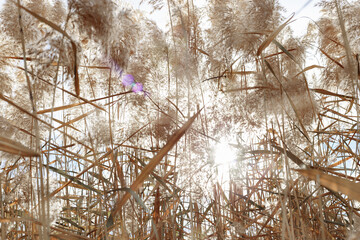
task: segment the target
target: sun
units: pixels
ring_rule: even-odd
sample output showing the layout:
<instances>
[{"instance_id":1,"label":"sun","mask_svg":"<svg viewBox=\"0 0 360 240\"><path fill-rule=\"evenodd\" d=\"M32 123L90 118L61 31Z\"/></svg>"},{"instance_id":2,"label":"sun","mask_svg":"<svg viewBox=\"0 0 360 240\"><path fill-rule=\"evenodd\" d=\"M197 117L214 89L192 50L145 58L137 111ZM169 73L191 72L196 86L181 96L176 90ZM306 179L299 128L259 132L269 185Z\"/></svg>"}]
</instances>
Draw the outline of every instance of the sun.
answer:
<instances>
[{"instance_id":1,"label":"sun","mask_svg":"<svg viewBox=\"0 0 360 240\"><path fill-rule=\"evenodd\" d=\"M228 144L227 142L222 140L215 147L215 165L217 169L218 174L217 179L219 183L227 183L230 179L230 177L229 170L231 166L237 158L236 149Z\"/></svg>"}]
</instances>

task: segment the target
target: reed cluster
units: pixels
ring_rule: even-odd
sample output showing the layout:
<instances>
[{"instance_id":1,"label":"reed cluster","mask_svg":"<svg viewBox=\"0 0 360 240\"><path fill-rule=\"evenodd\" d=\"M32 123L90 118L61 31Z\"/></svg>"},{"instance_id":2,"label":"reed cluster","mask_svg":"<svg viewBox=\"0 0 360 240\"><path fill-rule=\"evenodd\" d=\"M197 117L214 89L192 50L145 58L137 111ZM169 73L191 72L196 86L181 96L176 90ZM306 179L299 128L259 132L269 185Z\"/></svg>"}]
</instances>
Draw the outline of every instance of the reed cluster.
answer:
<instances>
[{"instance_id":1,"label":"reed cluster","mask_svg":"<svg viewBox=\"0 0 360 240\"><path fill-rule=\"evenodd\" d=\"M359 85L360 69L359 57L360 1L322 0L317 4L323 9L319 21L309 21L307 34L296 38L290 28L294 21L304 21L296 16L284 17L284 10L277 0L208 0L206 7L198 7L193 0L142 0L152 11L166 11L169 24L166 30L161 29L141 12L118 0L7 0L1 9L0 55L0 239L305 239L360 239ZM235 156L215 154L217 149L225 141ZM318 64L308 64L312 54L318 58Z\"/></svg>"}]
</instances>

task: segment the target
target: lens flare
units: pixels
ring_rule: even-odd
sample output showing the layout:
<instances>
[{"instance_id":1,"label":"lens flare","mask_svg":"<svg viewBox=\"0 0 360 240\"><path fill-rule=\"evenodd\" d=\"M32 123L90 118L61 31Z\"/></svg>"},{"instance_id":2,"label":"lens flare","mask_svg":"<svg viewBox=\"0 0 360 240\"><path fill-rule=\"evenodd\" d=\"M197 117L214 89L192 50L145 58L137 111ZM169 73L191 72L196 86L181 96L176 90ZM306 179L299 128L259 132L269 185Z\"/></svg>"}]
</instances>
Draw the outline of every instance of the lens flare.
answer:
<instances>
[{"instance_id":1,"label":"lens flare","mask_svg":"<svg viewBox=\"0 0 360 240\"><path fill-rule=\"evenodd\" d=\"M132 91L136 93L143 92L143 85L140 83L138 82L132 85Z\"/></svg>"},{"instance_id":2,"label":"lens flare","mask_svg":"<svg viewBox=\"0 0 360 240\"><path fill-rule=\"evenodd\" d=\"M131 74L128 74L124 76L122 80L123 87L124 85L125 87L133 85L135 83L134 78Z\"/></svg>"},{"instance_id":3,"label":"lens flare","mask_svg":"<svg viewBox=\"0 0 360 240\"><path fill-rule=\"evenodd\" d=\"M215 152L215 163L217 167L218 174L218 178L217 178L220 183L225 183L229 181L230 179L230 175L229 170L231 166L231 164L237 157L235 149L230 146L229 144L224 141L221 141L220 143L216 145Z\"/></svg>"}]
</instances>

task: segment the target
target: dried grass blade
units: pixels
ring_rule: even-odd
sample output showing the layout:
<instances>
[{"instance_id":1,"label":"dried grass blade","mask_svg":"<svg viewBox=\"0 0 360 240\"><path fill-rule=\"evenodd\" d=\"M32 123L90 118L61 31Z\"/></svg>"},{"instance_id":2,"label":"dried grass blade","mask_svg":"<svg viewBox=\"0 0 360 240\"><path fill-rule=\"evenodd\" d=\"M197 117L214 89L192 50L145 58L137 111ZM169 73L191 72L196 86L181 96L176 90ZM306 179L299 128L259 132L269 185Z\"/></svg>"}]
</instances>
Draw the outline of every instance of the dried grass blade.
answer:
<instances>
[{"instance_id":1,"label":"dried grass blade","mask_svg":"<svg viewBox=\"0 0 360 240\"><path fill-rule=\"evenodd\" d=\"M26 157L36 157L40 156L40 154L26 147L19 143L7 138L3 137L0 136L0 151L3 151L12 154L20 155Z\"/></svg>"},{"instance_id":2,"label":"dried grass blade","mask_svg":"<svg viewBox=\"0 0 360 240\"><path fill-rule=\"evenodd\" d=\"M75 182L81 186L98 194L102 194L102 192L90 186L83 183L77 178L69 175L64 171L51 166L48 166L44 164L45 167L49 167L49 169L57 173L74 182Z\"/></svg>"},{"instance_id":3,"label":"dried grass blade","mask_svg":"<svg viewBox=\"0 0 360 240\"><path fill-rule=\"evenodd\" d=\"M62 217L60 217L60 219L66 222L79 229L83 231L84 231L86 230L75 222L70 219Z\"/></svg>"},{"instance_id":4,"label":"dried grass blade","mask_svg":"<svg viewBox=\"0 0 360 240\"><path fill-rule=\"evenodd\" d=\"M264 56L264 59L273 57L278 55L285 54L283 51L281 52L274 53L266 56ZM293 48L286 51L290 52L298 50L296 49L298 48Z\"/></svg>"},{"instance_id":5,"label":"dried grass blade","mask_svg":"<svg viewBox=\"0 0 360 240\"><path fill-rule=\"evenodd\" d=\"M339 66L344 69L344 66L329 55L324 51L323 50L319 48L320 51L328 58L332 61Z\"/></svg>"},{"instance_id":6,"label":"dried grass blade","mask_svg":"<svg viewBox=\"0 0 360 240\"><path fill-rule=\"evenodd\" d=\"M255 71L232 71L231 74L242 75L246 75L257 74L257 72Z\"/></svg>"},{"instance_id":7,"label":"dried grass blade","mask_svg":"<svg viewBox=\"0 0 360 240\"><path fill-rule=\"evenodd\" d=\"M280 32L290 21L294 16L295 14L293 13L291 17L285 22L281 25L274 31L270 34L266 40L261 44L257 52L257 56L259 56L262 52L276 37Z\"/></svg>"},{"instance_id":8,"label":"dried grass blade","mask_svg":"<svg viewBox=\"0 0 360 240\"><path fill-rule=\"evenodd\" d=\"M274 39L272 42L276 45L289 57L296 63L297 63L297 62L294 56L281 44L276 40Z\"/></svg>"},{"instance_id":9,"label":"dried grass blade","mask_svg":"<svg viewBox=\"0 0 360 240\"><path fill-rule=\"evenodd\" d=\"M332 164L327 168L333 168L341 164L342 164L348 160L353 158L353 156L349 156L349 157L344 158L340 160L333 164Z\"/></svg>"},{"instance_id":10,"label":"dried grass blade","mask_svg":"<svg viewBox=\"0 0 360 240\"><path fill-rule=\"evenodd\" d=\"M124 191L132 195L137 202L146 212L150 214L150 213L145 204L141 199L139 195L130 188L124 187L125 188L116 189L119 191Z\"/></svg>"},{"instance_id":11,"label":"dried grass blade","mask_svg":"<svg viewBox=\"0 0 360 240\"><path fill-rule=\"evenodd\" d=\"M57 119L53 117L52 120L60 124L61 125L66 125L66 123ZM75 131L82 132L80 130L70 125L67 125L68 127L74 129Z\"/></svg>"},{"instance_id":12,"label":"dried grass blade","mask_svg":"<svg viewBox=\"0 0 360 240\"><path fill-rule=\"evenodd\" d=\"M60 126L55 129L59 129L63 127L67 126L80 120L86 117L96 111L94 108L93 110L81 115L81 116L74 118L76 119L71 120Z\"/></svg>"},{"instance_id":13,"label":"dried grass blade","mask_svg":"<svg viewBox=\"0 0 360 240\"><path fill-rule=\"evenodd\" d=\"M309 89L311 90L321 94L332 96L335 96L343 99L345 98L354 99L352 98L354 97L345 95L334 93L333 92L323 89L319 89L315 88L317 89Z\"/></svg>"},{"instance_id":14,"label":"dried grass blade","mask_svg":"<svg viewBox=\"0 0 360 240\"><path fill-rule=\"evenodd\" d=\"M233 192L233 194L241 198L242 199L246 200L248 202L261 210L265 210L265 207L260 205L253 201L249 198L245 196L235 192Z\"/></svg>"},{"instance_id":15,"label":"dried grass blade","mask_svg":"<svg viewBox=\"0 0 360 240\"><path fill-rule=\"evenodd\" d=\"M171 193L172 193L172 191L166 184L165 180L162 179L166 179L167 176L172 172L173 168L172 166L172 169L163 177L162 177L155 173L152 173L152 176L158 181L157 185L161 184L162 185L163 185L165 189ZM137 161L144 167L146 167L146 165L141 159L137 158L136 161ZM157 187L153 188L156 189L156 188Z\"/></svg>"},{"instance_id":16,"label":"dried grass blade","mask_svg":"<svg viewBox=\"0 0 360 240\"><path fill-rule=\"evenodd\" d=\"M343 178L338 177L329 175L329 174L323 172L315 169L310 169L306 170L295 170L297 171L304 176L308 177L313 180L317 181L318 180L321 185L332 190L336 192L340 192L346 195L350 198L354 200L360 201L360 183L356 183Z\"/></svg>"},{"instance_id":17,"label":"dried grass blade","mask_svg":"<svg viewBox=\"0 0 360 240\"><path fill-rule=\"evenodd\" d=\"M356 121L356 120L351 118L346 115L340 113L334 110L327 107L324 107L324 111L325 110L334 114L342 117L351 121L357 122Z\"/></svg>"},{"instance_id":18,"label":"dried grass blade","mask_svg":"<svg viewBox=\"0 0 360 240\"><path fill-rule=\"evenodd\" d=\"M136 191L138 190L146 179L160 162L162 159L172 148L181 138L190 127L196 118L200 114L200 110L192 117L174 134L171 137L167 143L157 154L149 163L131 185L131 190ZM117 213L127 201L131 196L131 194L127 192L122 198L118 200L107 221L106 225L108 232L112 228L114 223L114 219Z\"/></svg>"},{"instance_id":19,"label":"dried grass blade","mask_svg":"<svg viewBox=\"0 0 360 240\"><path fill-rule=\"evenodd\" d=\"M47 113L52 111L54 112L64 110L77 106L82 105L87 103L91 103L102 100L114 97L127 94L132 93L132 91L128 91L126 92L122 92L115 94L100 98L89 100L88 100L84 102L71 104L63 106L47 109L43 109L45 110L38 111L38 115L39 114ZM106 111L104 109L99 107L99 109ZM96 104L95 106L97 106Z\"/></svg>"},{"instance_id":20,"label":"dried grass blade","mask_svg":"<svg viewBox=\"0 0 360 240\"><path fill-rule=\"evenodd\" d=\"M84 102L80 103L76 103L64 106L56 107L52 109L45 109L37 112L37 114L41 114L51 112L53 111L54 112L68 109L69 108L70 108L84 104L86 103Z\"/></svg>"},{"instance_id":21,"label":"dried grass blade","mask_svg":"<svg viewBox=\"0 0 360 240\"><path fill-rule=\"evenodd\" d=\"M196 48L196 50L205 55L210 56L207 52L199 48Z\"/></svg>"},{"instance_id":22,"label":"dried grass blade","mask_svg":"<svg viewBox=\"0 0 360 240\"><path fill-rule=\"evenodd\" d=\"M250 32L252 31L246 32L242 32L241 34L256 35L266 35L272 32L273 31L265 30L264 31L260 31L254 32L256 31Z\"/></svg>"},{"instance_id":23,"label":"dried grass blade","mask_svg":"<svg viewBox=\"0 0 360 240\"><path fill-rule=\"evenodd\" d=\"M230 92L245 91L251 90L262 89L278 90L281 90L278 88L271 87L265 86L253 86L255 87L251 87L237 88L225 90L222 92Z\"/></svg>"},{"instance_id":24,"label":"dried grass blade","mask_svg":"<svg viewBox=\"0 0 360 240\"><path fill-rule=\"evenodd\" d=\"M95 172L89 172L89 174L96 178L100 181L102 181L109 185L111 184L111 182L102 176L102 175Z\"/></svg>"},{"instance_id":25,"label":"dried grass blade","mask_svg":"<svg viewBox=\"0 0 360 240\"><path fill-rule=\"evenodd\" d=\"M282 147L274 145L273 143L272 146L272 147L276 149L280 152L284 154L286 153L286 156L290 158L292 161L300 167L303 167L307 165L299 158L291 152L282 148Z\"/></svg>"},{"instance_id":26,"label":"dried grass blade","mask_svg":"<svg viewBox=\"0 0 360 240\"><path fill-rule=\"evenodd\" d=\"M268 155L266 154L276 154L280 153L278 151L264 150L258 149L260 150L253 150L245 152L245 153L250 154L256 154L254 155L259 154L264 155L264 154Z\"/></svg>"},{"instance_id":27,"label":"dried grass blade","mask_svg":"<svg viewBox=\"0 0 360 240\"><path fill-rule=\"evenodd\" d=\"M325 114L319 113L320 116L335 120L335 121L340 122L347 123L345 124L350 124L350 125L353 123L344 120L338 119L340 118L332 117L330 116Z\"/></svg>"},{"instance_id":28,"label":"dried grass blade","mask_svg":"<svg viewBox=\"0 0 360 240\"><path fill-rule=\"evenodd\" d=\"M185 116L182 112L178 107L177 105L176 107L176 104L172 102L169 98L165 98L172 104L172 107L173 105L175 109L181 114L184 119L185 117Z\"/></svg>"},{"instance_id":29,"label":"dried grass blade","mask_svg":"<svg viewBox=\"0 0 360 240\"><path fill-rule=\"evenodd\" d=\"M57 89L59 89L64 92L87 103L88 103L101 110L106 112L107 111L103 108L82 97L75 94L63 88L56 86ZM33 76L35 76L40 80L52 86L55 86L54 84L38 76L32 72L30 71L26 71ZM21 70L25 71L25 69L21 67L15 67Z\"/></svg>"},{"instance_id":30,"label":"dried grass blade","mask_svg":"<svg viewBox=\"0 0 360 240\"><path fill-rule=\"evenodd\" d=\"M310 66L309 66L305 68L293 77L294 78L300 75L309 70L316 68L325 68L322 66L316 65L312 65Z\"/></svg>"},{"instance_id":31,"label":"dried grass blade","mask_svg":"<svg viewBox=\"0 0 360 240\"><path fill-rule=\"evenodd\" d=\"M75 144L69 144L71 145L61 146L57 146L57 147L45 150L42 151L42 153L49 152L50 151L54 151L67 148L75 146Z\"/></svg>"},{"instance_id":32,"label":"dried grass blade","mask_svg":"<svg viewBox=\"0 0 360 240\"><path fill-rule=\"evenodd\" d=\"M119 179L121 187L125 187L126 186L125 181L124 174L122 169L120 165L118 160L117 159L118 152L117 149L114 153L110 148L107 148L108 153L110 151L111 151L110 158L115 166L115 167L117 174L117 178Z\"/></svg>"}]
</instances>

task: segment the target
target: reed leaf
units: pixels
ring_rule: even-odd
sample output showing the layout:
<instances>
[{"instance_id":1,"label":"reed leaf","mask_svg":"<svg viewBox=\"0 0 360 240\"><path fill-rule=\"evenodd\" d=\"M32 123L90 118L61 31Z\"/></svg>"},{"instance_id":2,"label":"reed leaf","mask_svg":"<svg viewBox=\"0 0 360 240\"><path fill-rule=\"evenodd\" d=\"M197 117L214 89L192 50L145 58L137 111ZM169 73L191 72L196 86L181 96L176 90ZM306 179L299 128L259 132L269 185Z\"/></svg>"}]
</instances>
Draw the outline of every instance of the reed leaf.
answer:
<instances>
[{"instance_id":1,"label":"reed leaf","mask_svg":"<svg viewBox=\"0 0 360 240\"><path fill-rule=\"evenodd\" d=\"M281 31L281 30L285 28L286 26L294 16L295 14L293 13L289 19L281 25L268 36L265 40L260 46L257 51L256 55L259 56L267 46L269 46L271 42L272 42Z\"/></svg>"},{"instance_id":2,"label":"reed leaf","mask_svg":"<svg viewBox=\"0 0 360 240\"><path fill-rule=\"evenodd\" d=\"M40 154L26 147L19 143L7 138L0 136L0 151L3 151L8 153L22 156L27 157L39 157L40 155Z\"/></svg>"},{"instance_id":3,"label":"reed leaf","mask_svg":"<svg viewBox=\"0 0 360 240\"><path fill-rule=\"evenodd\" d=\"M360 201L360 183L353 182L346 179L330 175L319 170L315 169L308 169L306 170L295 170L298 172L302 175L311 179L319 182L319 184L336 192L340 192L346 195L353 200L355 200Z\"/></svg>"}]
</instances>

